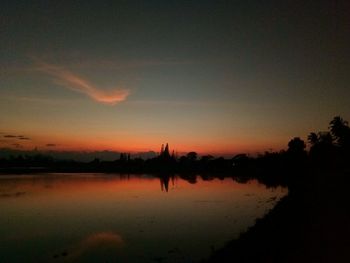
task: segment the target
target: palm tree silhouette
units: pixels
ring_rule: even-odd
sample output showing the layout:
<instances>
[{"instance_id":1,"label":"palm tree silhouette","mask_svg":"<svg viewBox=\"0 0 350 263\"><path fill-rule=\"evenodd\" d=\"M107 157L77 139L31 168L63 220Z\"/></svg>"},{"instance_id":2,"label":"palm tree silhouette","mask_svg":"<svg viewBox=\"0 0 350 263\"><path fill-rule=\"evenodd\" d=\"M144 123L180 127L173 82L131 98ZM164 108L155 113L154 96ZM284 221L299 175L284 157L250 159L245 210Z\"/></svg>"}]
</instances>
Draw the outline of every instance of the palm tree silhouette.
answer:
<instances>
[{"instance_id":1,"label":"palm tree silhouette","mask_svg":"<svg viewBox=\"0 0 350 263\"><path fill-rule=\"evenodd\" d=\"M308 139L307 137L309 144L310 142L311 146L315 146L318 142L319 144L319 140L318 136L315 132L311 132L308 136Z\"/></svg>"},{"instance_id":2,"label":"palm tree silhouette","mask_svg":"<svg viewBox=\"0 0 350 263\"><path fill-rule=\"evenodd\" d=\"M334 119L330 122L329 127L330 131L335 140L338 145L338 146L343 147L349 146L350 140L350 129L348 125L348 122L344 120L339 116L337 116L333 118Z\"/></svg>"}]
</instances>

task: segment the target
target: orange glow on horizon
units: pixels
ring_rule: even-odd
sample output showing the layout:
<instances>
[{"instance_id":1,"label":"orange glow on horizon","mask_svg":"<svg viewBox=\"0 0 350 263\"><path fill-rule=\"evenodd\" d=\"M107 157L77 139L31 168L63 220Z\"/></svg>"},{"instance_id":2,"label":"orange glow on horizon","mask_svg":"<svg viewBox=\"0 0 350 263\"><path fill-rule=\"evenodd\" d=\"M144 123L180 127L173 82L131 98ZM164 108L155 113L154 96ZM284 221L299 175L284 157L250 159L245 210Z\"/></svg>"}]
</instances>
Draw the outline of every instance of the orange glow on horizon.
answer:
<instances>
[{"instance_id":1,"label":"orange glow on horizon","mask_svg":"<svg viewBox=\"0 0 350 263\"><path fill-rule=\"evenodd\" d=\"M286 143L282 142L278 143L255 141L240 139L228 143L223 139L219 141L208 143L202 142L192 143L185 139L182 142L181 138L176 138L176 141L168 140L161 140L158 138L139 138L135 139L130 136L124 136L123 140L116 137L110 139L102 137L87 137L83 138L79 136L65 135L53 135L49 136L45 135L28 135L32 140L21 141L21 148L16 148L10 143L6 145L2 143L1 148L13 148L21 150L31 150L36 149L40 151L84 151L88 152L99 151L110 151L135 153L152 151L159 152L162 144L169 143L170 151L174 151L179 154L184 154L191 151L195 151L200 155L205 155L210 154L215 156L242 153L254 154L258 152L271 151L279 151L285 148ZM269 148L265 147L270 144Z\"/></svg>"},{"instance_id":2,"label":"orange glow on horizon","mask_svg":"<svg viewBox=\"0 0 350 263\"><path fill-rule=\"evenodd\" d=\"M40 132L31 130L22 133L31 140L8 139L4 138L0 144L0 148L10 148L20 150L31 150L36 149L39 151L72 151L83 152L106 151L137 153L153 151L159 152L162 144L169 143L170 152L174 150L178 155L182 155L194 150L200 155L226 156L244 153L255 155L257 153L262 153L266 151L279 151L286 148L289 139L284 137L270 139L264 138L236 137L207 137L177 136L158 136L153 134L121 133L117 133L105 131L96 133L92 130L87 130L82 133L72 130L66 131L55 131ZM15 130L7 130L2 134L13 134L20 135ZM21 144L21 147L15 147L16 142ZM7 144L2 142L7 140Z\"/></svg>"}]
</instances>

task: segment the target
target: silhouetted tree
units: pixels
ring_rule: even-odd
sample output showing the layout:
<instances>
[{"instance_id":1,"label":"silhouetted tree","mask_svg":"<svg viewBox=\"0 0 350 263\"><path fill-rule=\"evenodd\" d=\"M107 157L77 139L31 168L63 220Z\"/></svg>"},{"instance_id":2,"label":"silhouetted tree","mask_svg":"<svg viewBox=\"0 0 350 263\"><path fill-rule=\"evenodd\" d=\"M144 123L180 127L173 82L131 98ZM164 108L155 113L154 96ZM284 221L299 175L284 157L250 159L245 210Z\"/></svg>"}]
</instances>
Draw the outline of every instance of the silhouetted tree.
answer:
<instances>
[{"instance_id":1,"label":"silhouetted tree","mask_svg":"<svg viewBox=\"0 0 350 263\"><path fill-rule=\"evenodd\" d=\"M232 158L232 166L235 166L233 167L242 169L247 169L248 164L250 163L250 159L247 154L238 154Z\"/></svg>"},{"instance_id":2,"label":"silhouetted tree","mask_svg":"<svg viewBox=\"0 0 350 263\"><path fill-rule=\"evenodd\" d=\"M289 141L288 146L288 152L295 154L303 154L305 151L306 146L304 141L299 138L300 137L296 137Z\"/></svg>"},{"instance_id":3,"label":"silhouetted tree","mask_svg":"<svg viewBox=\"0 0 350 263\"><path fill-rule=\"evenodd\" d=\"M187 157L189 161L193 161L192 162L197 160L198 154L197 153L192 151L192 152L187 153L186 157Z\"/></svg>"},{"instance_id":4,"label":"silhouetted tree","mask_svg":"<svg viewBox=\"0 0 350 263\"><path fill-rule=\"evenodd\" d=\"M317 147L322 147L326 146L328 147L333 145L333 138L330 132L324 131L322 132L318 132L317 134L313 132L309 134L308 139L309 144L310 142L311 148L311 149Z\"/></svg>"},{"instance_id":5,"label":"silhouetted tree","mask_svg":"<svg viewBox=\"0 0 350 263\"><path fill-rule=\"evenodd\" d=\"M311 132L308 137L308 141L311 145L312 146L316 145L319 141L318 139L318 135L314 132Z\"/></svg>"},{"instance_id":6,"label":"silhouetted tree","mask_svg":"<svg viewBox=\"0 0 350 263\"><path fill-rule=\"evenodd\" d=\"M214 157L211 155L205 155L201 157L200 161L203 162L207 162L213 159Z\"/></svg>"},{"instance_id":7,"label":"silhouetted tree","mask_svg":"<svg viewBox=\"0 0 350 263\"><path fill-rule=\"evenodd\" d=\"M300 167L305 165L306 161L307 154L305 150L306 147L305 142L298 137L296 137L289 141L288 146L287 155L289 163L291 166L291 168L300 168Z\"/></svg>"},{"instance_id":8,"label":"silhouetted tree","mask_svg":"<svg viewBox=\"0 0 350 263\"><path fill-rule=\"evenodd\" d=\"M311 161L319 166L330 166L328 165L332 162L331 159L333 158L334 150L333 138L330 132L324 131L325 132L312 133L308 136L308 140L311 146L310 150L309 154L310 152Z\"/></svg>"},{"instance_id":9,"label":"silhouetted tree","mask_svg":"<svg viewBox=\"0 0 350 263\"><path fill-rule=\"evenodd\" d=\"M328 145L333 145L333 138L330 132L319 132L318 135L318 142L319 144Z\"/></svg>"},{"instance_id":10,"label":"silhouetted tree","mask_svg":"<svg viewBox=\"0 0 350 263\"><path fill-rule=\"evenodd\" d=\"M350 129L347 121L343 120L340 116L335 116L331 122L330 121L329 128L331 133L334 138L335 142L339 147L344 148L349 148L350 146Z\"/></svg>"},{"instance_id":11,"label":"silhouetted tree","mask_svg":"<svg viewBox=\"0 0 350 263\"><path fill-rule=\"evenodd\" d=\"M322 144L326 145L330 145L333 144L333 137L331 133L327 131L323 131L317 133L313 132L308 135L308 141L312 147Z\"/></svg>"},{"instance_id":12,"label":"silhouetted tree","mask_svg":"<svg viewBox=\"0 0 350 263\"><path fill-rule=\"evenodd\" d=\"M119 160L122 161L126 161L127 159L126 154L124 153L120 153L120 157Z\"/></svg>"}]
</instances>

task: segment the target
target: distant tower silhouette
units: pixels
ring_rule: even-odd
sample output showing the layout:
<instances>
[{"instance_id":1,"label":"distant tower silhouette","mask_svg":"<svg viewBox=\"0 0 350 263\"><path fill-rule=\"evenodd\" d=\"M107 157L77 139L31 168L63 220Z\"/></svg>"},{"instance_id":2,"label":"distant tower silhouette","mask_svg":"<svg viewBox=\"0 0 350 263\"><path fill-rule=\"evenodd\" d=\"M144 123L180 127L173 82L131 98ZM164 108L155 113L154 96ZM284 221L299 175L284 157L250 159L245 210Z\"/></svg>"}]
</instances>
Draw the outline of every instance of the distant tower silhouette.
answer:
<instances>
[{"instance_id":1,"label":"distant tower silhouette","mask_svg":"<svg viewBox=\"0 0 350 263\"><path fill-rule=\"evenodd\" d=\"M164 148L164 144L162 144L161 151L159 155L160 159L165 160L169 160L173 157L170 155L169 146L167 142Z\"/></svg>"},{"instance_id":2,"label":"distant tower silhouette","mask_svg":"<svg viewBox=\"0 0 350 263\"><path fill-rule=\"evenodd\" d=\"M169 158L170 156L168 143L167 143L164 150L163 155L165 158Z\"/></svg>"},{"instance_id":3,"label":"distant tower silhouette","mask_svg":"<svg viewBox=\"0 0 350 263\"><path fill-rule=\"evenodd\" d=\"M164 144L162 144L160 154L158 155L162 156L164 152Z\"/></svg>"}]
</instances>

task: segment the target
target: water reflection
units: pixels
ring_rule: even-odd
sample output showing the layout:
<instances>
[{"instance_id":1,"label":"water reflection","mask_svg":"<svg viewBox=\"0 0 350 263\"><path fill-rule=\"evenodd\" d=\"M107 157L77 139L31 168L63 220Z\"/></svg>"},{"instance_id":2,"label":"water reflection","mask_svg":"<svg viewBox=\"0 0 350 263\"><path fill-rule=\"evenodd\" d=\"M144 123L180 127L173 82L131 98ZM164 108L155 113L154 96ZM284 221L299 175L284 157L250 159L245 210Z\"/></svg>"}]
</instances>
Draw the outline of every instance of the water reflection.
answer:
<instances>
[{"instance_id":1,"label":"water reflection","mask_svg":"<svg viewBox=\"0 0 350 263\"><path fill-rule=\"evenodd\" d=\"M65 262L77 262L86 260L96 259L96 262L104 262L103 258L110 259L118 256L125 244L123 239L119 234L110 232L101 232L92 234L86 237L75 245L70 248L59 253L54 254L53 258L58 260L59 259Z\"/></svg>"},{"instance_id":2,"label":"water reflection","mask_svg":"<svg viewBox=\"0 0 350 263\"><path fill-rule=\"evenodd\" d=\"M208 256L212 249L218 248L253 224L256 218L262 216L288 191L280 187L268 189L256 181L250 181L244 184L239 183L229 178L218 179L211 176L186 176L118 175L86 174L50 174L33 176L6 176L0 177L0 225L0 262L100 262L104 260L110 262L192 262Z\"/></svg>"},{"instance_id":3,"label":"water reflection","mask_svg":"<svg viewBox=\"0 0 350 263\"><path fill-rule=\"evenodd\" d=\"M8 192L10 193L4 192L6 193L1 193L0 196L0 198L16 197L19 197L27 193L25 192L13 192L15 193Z\"/></svg>"},{"instance_id":4,"label":"water reflection","mask_svg":"<svg viewBox=\"0 0 350 263\"><path fill-rule=\"evenodd\" d=\"M162 175L158 178L160 179L161 191L163 191L168 192L169 190L169 181L171 180L172 187L174 188L175 186L175 175Z\"/></svg>"}]
</instances>

